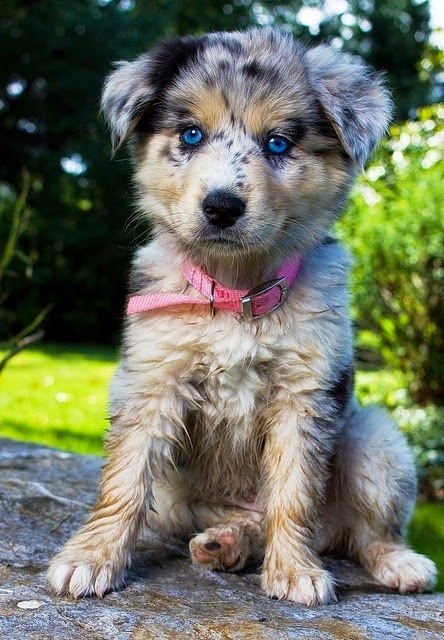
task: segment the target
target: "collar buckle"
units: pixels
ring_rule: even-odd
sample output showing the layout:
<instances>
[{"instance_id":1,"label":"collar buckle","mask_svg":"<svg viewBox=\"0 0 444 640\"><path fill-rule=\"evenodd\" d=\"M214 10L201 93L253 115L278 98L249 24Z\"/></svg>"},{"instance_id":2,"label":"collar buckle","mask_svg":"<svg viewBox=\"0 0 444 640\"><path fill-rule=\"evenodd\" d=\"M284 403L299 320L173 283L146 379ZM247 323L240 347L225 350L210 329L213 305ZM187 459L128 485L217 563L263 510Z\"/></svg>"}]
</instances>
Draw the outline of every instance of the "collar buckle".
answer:
<instances>
[{"instance_id":1,"label":"collar buckle","mask_svg":"<svg viewBox=\"0 0 444 640\"><path fill-rule=\"evenodd\" d=\"M270 280L251 289L245 296L240 299L242 316L247 320L252 320L263 316L277 309L285 302L288 297L288 288L285 277ZM275 287L279 287L280 298L275 305L261 313L254 313L252 306L252 301L260 296L272 291Z\"/></svg>"},{"instance_id":2,"label":"collar buckle","mask_svg":"<svg viewBox=\"0 0 444 640\"><path fill-rule=\"evenodd\" d=\"M216 281L212 280L209 300L210 312L210 317L212 318L214 317L216 312L214 304L215 302L215 291Z\"/></svg>"}]
</instances>

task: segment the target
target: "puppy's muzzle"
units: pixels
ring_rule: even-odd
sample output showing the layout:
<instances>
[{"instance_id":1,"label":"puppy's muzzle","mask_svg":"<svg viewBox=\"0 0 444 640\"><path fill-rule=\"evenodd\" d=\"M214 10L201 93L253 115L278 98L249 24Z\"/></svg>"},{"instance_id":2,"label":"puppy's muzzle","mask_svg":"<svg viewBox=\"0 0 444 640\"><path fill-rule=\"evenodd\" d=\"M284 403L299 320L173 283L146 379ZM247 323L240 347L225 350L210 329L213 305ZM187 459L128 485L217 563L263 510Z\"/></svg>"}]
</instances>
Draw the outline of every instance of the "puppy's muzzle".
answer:
<instances>
[{"instance_id":1,"label":"puppy's muzzle","mask_svg":"<svg viewBox=\"0 0 444 640\"><path fill-rule=\"evenodd\" d=\"M245 203L238 197L223 191L216 191L209 194L204 200L202 204L204 213L208 221L214 226L223 229L233 226L236 222L245 212Z\"/></svg>"}]
</instances>

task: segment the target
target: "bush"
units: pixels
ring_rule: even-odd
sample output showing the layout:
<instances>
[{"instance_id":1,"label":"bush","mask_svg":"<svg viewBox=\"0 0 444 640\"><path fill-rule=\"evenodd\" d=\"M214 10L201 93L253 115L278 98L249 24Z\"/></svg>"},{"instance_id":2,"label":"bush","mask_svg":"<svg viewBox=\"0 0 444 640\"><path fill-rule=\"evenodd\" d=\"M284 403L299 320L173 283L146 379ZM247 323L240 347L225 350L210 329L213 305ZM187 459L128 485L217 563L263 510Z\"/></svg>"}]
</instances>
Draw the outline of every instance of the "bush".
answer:
<instances>
[{"instance_id":1,"label":"bush","mask_svg":"<svg viewBox=\"0 0 444 640\"><path fill-rule=\"evenodd\" d=\"M428 403L444 404L443 366L444 358L444 304L442 295L444 280L444 221L442 195L444 180L444 104L418 109L418 119L392 128L389 139L381 146L380 151L361 178L352 196L348 213L338 224L338 234L351 249L356 260L352 276L353 308L360 344L380 351L388 365L406 374L409 392L414 402L424 406Z\"/></svg>"},{"instance_id":2,"label":"bush","mask_svg":"<svg viewBox=\"0 0 444 640\"><path fill-rule=\"evenodd\" d=\"M444 408L431 405L427 407L414 406L410 407L399 407L394 410L393 416L406 435L414 451L418 474L419 494L428 500L437 499L444 499Z\"/></svg>"}]
</instances>

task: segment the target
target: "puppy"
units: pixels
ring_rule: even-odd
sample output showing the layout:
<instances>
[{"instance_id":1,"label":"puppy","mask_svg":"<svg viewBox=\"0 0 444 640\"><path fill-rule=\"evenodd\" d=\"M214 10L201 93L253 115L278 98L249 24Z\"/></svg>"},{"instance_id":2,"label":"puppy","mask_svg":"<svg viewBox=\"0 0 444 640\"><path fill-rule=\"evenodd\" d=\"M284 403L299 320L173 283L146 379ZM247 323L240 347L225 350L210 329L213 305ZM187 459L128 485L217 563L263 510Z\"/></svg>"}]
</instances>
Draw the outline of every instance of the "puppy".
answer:
<instances>
[{"instance_id":1,"label":"puppy","mask_svg":"<svg viewBox=\"0 0 444 640\"><path fill-rule=\"evenodd\" d=\"M357 62L322 45L309 50L285 34L268 28L171 39L131 62L120 62L105 83L102 106L111 130L114 148L131 138L139 209L153 224L153 241L136 251L130 283L130 298L120 363L111 386L109 456L102 473L100 498L86 524L50 563L49 582L54 592L78 597L104 593L121 586L138 536L148 529L167 537L189 538L192 562L213 569L239 571L251 557L262 560L262 588L270 596L312 606L335 601L334 579L321 562L320 553L338 553L358 560L381 584L404 593L429 589L437 573L432 562L408 549L402 538L414 507L416 483L413 459L404 439L381 410L359 408L353 398L352 338L347 295L348 254L329 235L333 223L342 213L351 184L388 125L392 105L380 78Z\"/></svg>"}]
</instances>

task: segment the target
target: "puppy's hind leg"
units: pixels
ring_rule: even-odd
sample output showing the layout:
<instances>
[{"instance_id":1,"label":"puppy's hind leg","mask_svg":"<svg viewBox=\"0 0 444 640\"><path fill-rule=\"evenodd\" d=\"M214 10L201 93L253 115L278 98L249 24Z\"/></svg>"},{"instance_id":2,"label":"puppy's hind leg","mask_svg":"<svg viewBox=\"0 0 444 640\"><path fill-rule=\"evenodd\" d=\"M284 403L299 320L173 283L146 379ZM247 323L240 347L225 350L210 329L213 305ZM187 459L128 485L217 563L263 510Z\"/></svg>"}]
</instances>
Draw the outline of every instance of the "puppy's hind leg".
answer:
<instances>
[{"instance_id":1,"label":"puppy's hind leg","mask_svg":"<svg viewBox=\"0 0 444 640\"><path fill-rule=\"evenodd\" d=\"M192 538L189 545L192 562L212 570L221 570L231 572L241 570L250 559L260 560L263 555L264 538L261 524L262 514L256 511L251 511L234 507L220 507L198 504L191 507L195 517L203 532Z\"/></svg>"},{"instance_id":2,"label":"puppy's hind leg","mask_svg":"<svg viewBox=\"0 0 444 640\"><path fill-rule=\"evenodd\" d=\"M403 539L414 507L416 495L416 477L413 457L403 436L384 412L376 408L357 410L353 413L339 448L337 464L339 499L343 505L342 518L348 521L348 546L350 554L356 557L369 572L382 584L403 593L423 591L432 588L436 577L436 569L432 561L408 548Z\"/></svg>"}]
</instances>

